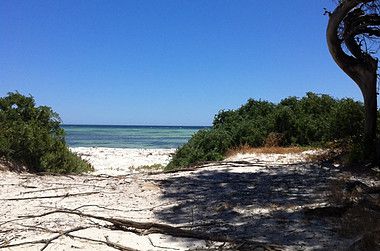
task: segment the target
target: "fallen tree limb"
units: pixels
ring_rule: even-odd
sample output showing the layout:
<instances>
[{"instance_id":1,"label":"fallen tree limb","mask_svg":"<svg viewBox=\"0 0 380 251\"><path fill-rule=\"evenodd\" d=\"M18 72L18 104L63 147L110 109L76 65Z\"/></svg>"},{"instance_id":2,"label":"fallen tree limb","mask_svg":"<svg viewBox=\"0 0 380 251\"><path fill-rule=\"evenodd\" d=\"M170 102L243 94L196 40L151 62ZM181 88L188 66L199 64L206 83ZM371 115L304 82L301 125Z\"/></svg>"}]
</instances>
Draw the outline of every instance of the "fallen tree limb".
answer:
<instances>
[{"instance_id":1,"label":"fallen tree limb","mask_svg":"<svg viewBox=\"0 0 380 251\"><path fill-rule=\"evenodd\" d=\"M138 231L140 234L145 235L155 233L167 234L172 236L190 238L222 242L229 242L234 241L227 237L216 236L205 233L197 232L186 230L166 224L150 222L138 222L124 219L116 218L112 218L83 213L79 211L75 211L63 209L52 211L37 215L20 216L23 218L32 218L41 217L49 215L58 213L78 215L78 216L91 218L108 222L112 224L115 229L126 231L130 231L132 229L141 230L143 231Z\"/></svg>"},{"instance_id":2,"label":"fallen tree limb","mask_svg":"<svg viewBox=\"0 0 380 251\"><path fill-rule=\"evenodd\" d=\"M197 231L187 230L169 225L160 223L148 222L139 222L123 219L106 217L83 213L79 211L76 211L64 209L60 209L36 215L19 216L22 218L36 218L59 213L76 215L82 217L86 217L95 219L107 222L112 224L113 228L119 230L137 233L141 235L145 235L149 234L156 233L164 234L176 237L187 238L191 238L210 241L236 243L234 242L240 241L224 236L220 236L203 232ZM262 245L265 243L259 242L249 242L252 244Z\"/></svg>"},{"instance_id":3,"label":"fallen tree limb","mask_svg":"<svg viewBox=\"0 0 380 251\"><path fill-rule=\"evenodd\" d=\"M20 198L14 198L2 199L0 200L7 201L13 201L26 200L39 199L56 198L62 198L76 196L81 196L86 195L97 194L101 192L84 192L82 193L77 193L71 194L67 193L62 195L58 195L44 196L26 197Z\"/></svg>"},{"instance_id":4,"label":"fallen tree limb","mask_svg":"<svg viewBox=\"0 0 380 251\"><path fill-rule=\"evenodd\" d=\"M13 244L4 245L0 246L0 248L7 248L25 245L40 244L46 244L42 247L41 251L45 250L51 242L61 237L70 233L74 232L88 228L89 227L85 227L81 226L80 227L76 227L59 233L59 234L52 237L48 239L37 240L33 241L22 242Z\"/></svg>"},{"instance_id":5,"label":"fallen tree limb","mask_svg":"<svg viewBox=\"0 0 380 251\"><path fill-rule=\"evenodd\" d=\"M36 193L49 191L56 190L68 189L72 189L74 187L70 186L67 186L63 187L56 187L44 189L39 190L35 190L22 192L20 194ZM36 188L38 187L33 187Z\"/></svg>"},{"instance_id":6,"label":"fallen tree limb","mask_svg":"<svg viewBox=\"0 0 380 251\"><path fill-rule=\"evenodd\" d=\"M45 250L51 242L69 233L70 233L81 230L88 228L89 227L82 227L80 226L78 227L64 231L53 237L47 240L47 241L43 247L42 246L41 251Z\"/></svg>"},{"instance_id":7,"label":"fallen tree limb","mask_svg":"<svg viewBox=\"0 0 380 251\"><path fill-rule=\"evenodd\" d=\"M60 174L49 172L37 172L39 173L35 173L35 175L40 176L56 176L62 178L62 177L67 178L74 180L75 180L75 178L70 175L71 174Z\"/></svg>"},{"instance_id":8,"label":"fallen tree limb","mask_svg":"<svg viewBox=\"0 0 380 251\"><path fill-rule=\"evenodd\" d=\"M33 241L22 242L13 244L4 245L0 245L0 249L20 246L27 245L40 244L44 244L44 246L39 250L41 251L45 250L54 240L58 239L63 236L66 236L72 238L80 239L97 243L104 244L118 250L125 251L139 251L136 249L130 248L110 241L108 237L107 236L105 237L106 241L93 239L86 237L79 236L71 234L71 233L88 228L90 228L90 226L86 227L80 227L82 226L74 228L61 232L63 231L58 231L47 229L42 229L48 232L55 233L60 233L48 239L37 240Z\"/></svg>"},{"instance_id":9,"label":"fallen tree limb","mask_svg":"<svg viewBox=\"0 0 380 251\"><path fill-rule=\"evenodd\" d=\"M121 245L117 243L111 242L108 237L109 236L105 236L106 242L105 241L106 245L107 245L116 249L126 251L139 251L139 250L131 248L126 247Z\"/></svg>"},{"instance_id":10,"label":"fallen tree limb","mask_svg":"<svg viewBox=\"0 0 380 251\"><path fill-rule=\"evenodd\" d=\"M180 250L178 248L174 248L168 247L159 246L155 245L149 235L148 238L148 239L150 243L153 247L159 248L167 250L169 249L174 250Z\"/></svg>"},{"instance_id":11,"label":"fallen tree limb","mask_svg":"<svg viewBox=\"0 0 380 251\"><path fill-rule=\"evenodd\" d=\"M103 189L107 188L105 186L101 186L93 184L79 183L70 183L54 182L47 182L44 184L51 185L58 185L65 186L69 185L71 188L83 186L99 188Z\"/></svg>"},{"instance_id":12,"label":"fallen tree limb","mask_svg":"<svg viewBox=\"0 0 380 251\"><path fill-rule=\"evenodd\" d=\"M67 234L65 235L71 238L75 238L80 239L97 243L104 244L115 249L122 251L139 251L139 250L131 248L109 241L108 237L104 237L106 238L106 241L93 239L86 237L79 236L70 234Z\"/></svg>"},{"instance_id":13,"label":"fallen tree limb","mask_svg":"<svg viewBox=\"0 0 380 251\"><path fill-rule=\"evenodd\" d=\"M266 163L268 162L260 161L256 160L256 162L252 161L245 161L241 160L243 161L208 161L200 162L196 164L187 167L176 169L157 172L150 172L146 173L149 175L153 175L166 174L184 172L189 171L194 171L210 167L216 167L220 166L235 167L274 167L278 166L271 163L271 162ZM279 164L282 166L293 166L303 164L311 164L313 163L309 161L305 161L303 162L297 163Z\"/></svg>"},{"instance_id":14,"label":"fallen tree limb","mask_svg":"<svg viewBox=\"0 0 380 251\"><path fill-rule=\"evenodd\" d=\"M159 205L154 206L140 209L134 209L126 210L111 208L97 205L93 204L86 205L82 205L72 210L75 211L76 211L82 208L89 207L96 207L102 209L113 211L128 212L148 211L151 211L156 208L161 207L167 206L175 204L176 203L170 203L166 202Z\"/></svg>"},{"instance_id":15,"label":"fallen tree limb","mask_svg":"<svg viewBox=\"0 0 380 251\"><path fill-rule=\"evenodd\" d=\"M261 164L262 163L258 163L246 161L203 161L205 162L200 162L196 164L187 167L171 170L156 172L149 172L146 174L151 175L166 174L171 173L175 173L189 171L195 171L199 169L210 167L221 166L226 166L230 165L234 166L239 167L243 165L252 165L256 166Z\"/></svg>"}]
</instances>

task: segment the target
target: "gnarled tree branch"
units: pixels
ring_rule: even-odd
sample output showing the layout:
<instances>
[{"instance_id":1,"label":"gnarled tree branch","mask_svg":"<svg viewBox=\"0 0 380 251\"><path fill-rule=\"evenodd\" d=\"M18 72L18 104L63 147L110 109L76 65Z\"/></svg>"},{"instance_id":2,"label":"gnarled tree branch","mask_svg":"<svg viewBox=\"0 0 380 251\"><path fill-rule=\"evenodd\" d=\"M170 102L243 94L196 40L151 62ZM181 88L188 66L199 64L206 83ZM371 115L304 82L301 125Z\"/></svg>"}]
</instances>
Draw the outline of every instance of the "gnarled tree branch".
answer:
<instances>
[{"instance_id":1,"label":"gnarled tree branch","mask_svg":"<svg viewBox=\"0 0 380 251\"><path fill-rule=\"evenodd\" d=\"M368 156L372 162L377 161L375 140L376 136L377 104L377 100L376 93L378 60L371 54L366 45L366 40L369 36L380 37L380 16L378 15L380 2L376 0L342 0L331 14L330 12L328 25L326 33L327 39L327 43L330 53L337 64L359 87L364 97L365 113L365 140ZM349 51L350 55L343 50L343 46L346 46Z\"/></svg>"}]
</instances>

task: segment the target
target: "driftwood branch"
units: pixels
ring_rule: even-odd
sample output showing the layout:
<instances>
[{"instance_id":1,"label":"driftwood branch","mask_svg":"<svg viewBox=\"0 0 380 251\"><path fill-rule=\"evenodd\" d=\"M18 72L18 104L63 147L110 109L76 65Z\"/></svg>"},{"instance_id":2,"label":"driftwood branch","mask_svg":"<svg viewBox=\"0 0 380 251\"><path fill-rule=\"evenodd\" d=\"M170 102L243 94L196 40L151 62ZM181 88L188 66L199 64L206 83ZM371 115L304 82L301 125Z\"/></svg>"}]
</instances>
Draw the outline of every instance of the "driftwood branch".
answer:
<instances>
[{"instance_id":1,"label":"driftwood branch","mask_svg":"<svg viewBox=\"0 0 380 251\"><path fill-rule=\"evenodd\" d=\"M108 236L105 237L106 240L105 244L116 249L124 251L138 251L137 249L129 248L121 245L117 243L115 243L109 240Z\"/></svg>"},{"instance_id":2,"label":"driftwood branch","mask_svg":"<svg viewBox=\"0 0 380 251\"><path fill-rule=\"evenodd\" d=\"M155 245L149 235L148 238L148 239L150 243L153 247L160 248L168 250L168 249L175 250L180 250L178 248L174 248L168 247L159 246Z\"/></svg>"},{"instance_id":3,"label":"driftwood branch","mask_svg":"<svg viewBox=\"0 0 380 251\"><path fill-rule=\"evenodd\" d=\"M44 246L41 249L41 251L45 250L51 242L69 233L75 232L81 230L88 228L89 227L82 227L80 226L78 227L64 231L55 236L50 238L51 239L48 239Z\"/></svg>"},{"instance_id":4,"label":"driftwood branch","mask_svg":"<svg viewBox=\"0 0 380 251\"><path fill-rule=\"evenodd\" d=\"M180 227L176 227L166 224L150 222L138 222L124 219L100 216L80 212L76 210L59 209L56 210L36 215L19 216L19 220L43 217L48 215L61 213L74 215L102 221L109 223L111 224L102 226L95 223L96 227L103 227L115 230L119 230L127 232L132 232L141 235L146 235L154 233L158 233L183 238L191 238L214 242L220 242L233 244L233 245L241 243L258 246L266 246L266 244L261 242L246 241L233 239L226 236L222 236L212 235L208 233L199 231L187 230ZM44 228L43 230L57 234L48 239L46 239L31 241L5 245L0 245L0 249L25 245L44 244L41 251L45 249L55 240L63 236L85 240L103 244L118 250L125 251L137 251L136 249L130 248L114 242L110 241L106 235L104 240L100 240L74 235L73 232L88 228L92 226L80 226L61 232Z\"/></svg>"},{"instance_id":5,"label":"driftwood branch","mask_svg":"<svg viewBox=\"0 0 380 251\"><path fill-rule=\"evenodd\" d=\"M231 238L220 236L211 235L207 233L194 231L186 230L166 224L150 222L139 222L123 219L106 217L83 213L79 211L76 211L64 209L60 209L37 215L19 216L22 218L36 218L59 213L77 215L82 217L86 217L95 219L107 222L112 224L115 229L126 231L136 230L139 234L144 235L155 233L165 234L177 237L194 238L204 240L214 241L221 242L234 242Z\"/></svg>"},{"instance_id":6,"label":"driftwood branch","mask_svg":"<svg viewBox=\"0 0 380 251\"><path fill-rule=\"evenodd\" d=\"M33 190L29 191L21 192L21 194L36 193L49 191L53 191L65 189L71 189L74 187L70 186L64 186L62 187L56 187L44 189L37 190ZM29 188L38 188L36 187L26 187ZM24 185L23 187L25 187Z\"/></svg>"},{"instance_id":7,"label":"driftwood branch","mask_svg":"<svg viewBox=\"0 0 380 251\"><path fill-rule=\"evenodd\" d=\"M127 247L110 241L108 237L107 236L105 237L106 241L93 239L91 238L74 235L70 234L67 234L65 235L71 238L73 238L80 239L97 243L104 244L115 249L122 251L139 251L139 250Z\"/></svg>"},{"instance_id":8,"label":"driftwood branch","mask_svg":"<svg viewBox=\"0 0 380 251\"><path fill-rule=\"evenodd\" d=\"M58 195L44 196L26 197L20 198L14 198L2 199L0 200L7 201L11 201L28 200L39 199L56 198L63 198L75 196L81 196L94 194L101 193L99 192L84 192L82 193L75 193L71 194L67 193L62 195Z\"/></svg>"},{"instance_id":9,"label":"driftwood branch","mask_svg":"<svg viewBox=\"0 0 380 251\"><path fill-rule=\"evenodd\" d=\"M59 234L52 237L48 239L44 239L40 240L23 242L12 244L4 245L0 246L0 249L4 248L8 248L20 246L24 245L41 244L45 244L41 249L41 251L45 250L51 242L57 239L70 233L74 232L88 228L88 227L79 226L59 233Z\"/></svg>"},{"instance_id":10,"label":"driftwood branch","mask_svg":"<svg viewBox=\"0 0 380 251\"><path fill-rule=\"evenodd\" d=\"M52 230L44 228L42 230L49 232L55 233L59 233L58 234L48 239L44 239L40 240L23 242L12 244L4 245L0 245L0 249L20 246L27 245L40 244L44 244L44 246L39 250L41 251L45 250L54 240L58 239L63 236L66 236L72 238L80 239L97 243L104 244L115 249L123 251L138 251L138 250L121 245L117 243L115 243L109 240L108 236L105 236L106 241L100 240L98 240L86 237L71 234L77 231L85 229L90 228L90 226L85 227L81 226L64 231L60 231ZM35 228L40 229L39 227L32 226L28 226L31 228Z\"/></svg>"},{"instance_id":11,"label":"driftwood branch","mask_svg":"<svg viewBox=\"0 0 380 251\"><path fill-rule=\"evenodd\" d=\"M112 211L127 212L132 212L147 211L151 211L157 208L171 205L176 203L170 203L166 202L155 206L138 209L123 210L121 209L111 208L103 206L95 205L97 204L82 205L72 210L75 211L76 211L83 208L88 207L94 207L98 208Z\"/></svg>"},{"instance_id":12,"label":"driftwood branch","mask_svg":"<svg viewBox=\"0 0 380 251\"><path fill-rule=\"evenodd\" d=\"M187 230L179 227L176 227L166 224L150 222L139 222L118 218L114 218L95 215L80 212L66 209L59 209L52 211L48 212L37 215L33 215L21 216L19 217L25 219L32 218L43 217L48 215L60 213L65 214L70 214L99 220L107 222L112 225L107 228L129 232L133 232L142 235L146 235L154 233L158 233L182 238L192 238L202 240L218 242L236 243L241 241L224 236L220 236L214 235L204 232L191 230ZM259 242L254 242L248 241L252 245L265 245L265 243ZM247 243L247 241L243 242Z\"/></svg>"}]
</instances>

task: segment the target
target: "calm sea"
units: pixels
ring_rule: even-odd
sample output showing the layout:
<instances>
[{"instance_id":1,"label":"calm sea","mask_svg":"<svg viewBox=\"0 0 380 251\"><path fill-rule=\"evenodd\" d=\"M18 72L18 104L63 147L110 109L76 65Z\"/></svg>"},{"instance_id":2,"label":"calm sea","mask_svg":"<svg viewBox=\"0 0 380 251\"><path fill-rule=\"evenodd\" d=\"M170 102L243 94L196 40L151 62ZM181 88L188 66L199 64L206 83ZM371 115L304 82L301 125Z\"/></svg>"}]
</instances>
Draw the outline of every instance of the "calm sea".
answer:
<instances>
[{"instance_id":1,"label":"calm sea","mask_svg":"<svg viewBox=\"0 0 380 251\"><path fill-rule=\"evenodd\" d=\"M62 127L66 133L66 141L70 147L100 147L123 148L176 148L186 143L195 132L206 127L173 126L129 126L93 125L62 125Z\"/></svg>"}]
</instances>

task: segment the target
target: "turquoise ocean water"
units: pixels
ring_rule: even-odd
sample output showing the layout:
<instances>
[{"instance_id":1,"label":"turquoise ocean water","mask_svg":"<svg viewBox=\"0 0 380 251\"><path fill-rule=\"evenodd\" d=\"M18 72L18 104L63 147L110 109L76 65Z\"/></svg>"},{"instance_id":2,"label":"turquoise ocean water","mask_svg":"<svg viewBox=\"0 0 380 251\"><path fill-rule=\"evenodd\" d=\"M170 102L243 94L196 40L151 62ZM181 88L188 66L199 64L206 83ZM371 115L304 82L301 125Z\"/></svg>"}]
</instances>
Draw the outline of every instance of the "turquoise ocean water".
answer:
<instances>
[{"instance_id":1,"label":"turquoise ocean water","mask_svg":"<svg viewBox=\"0 0 380 251\"><path fill-rule=\"evenodd\" d=\"M206 127L172 126L129 126L93 125L63 125L62 127L66 133L66 141L70 147L100 147L123 148L176 148L186 143L195 132Z\"/></svg>"}]
</instances>

